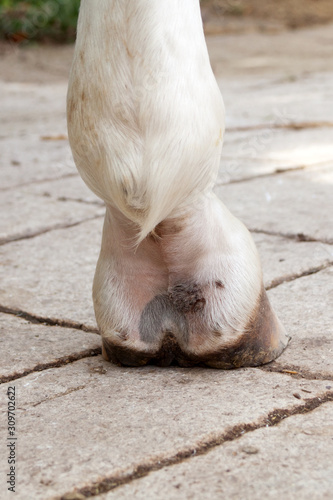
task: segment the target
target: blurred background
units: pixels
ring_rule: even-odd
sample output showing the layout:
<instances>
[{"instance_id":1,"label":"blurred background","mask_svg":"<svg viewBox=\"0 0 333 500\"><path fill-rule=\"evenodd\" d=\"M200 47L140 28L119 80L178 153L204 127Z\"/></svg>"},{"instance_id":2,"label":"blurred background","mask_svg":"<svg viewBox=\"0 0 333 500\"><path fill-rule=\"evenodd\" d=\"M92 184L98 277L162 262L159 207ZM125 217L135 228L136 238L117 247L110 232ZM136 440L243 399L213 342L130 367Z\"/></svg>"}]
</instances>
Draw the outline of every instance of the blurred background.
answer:
<instances>
[{"instance_id":1,"label":"blurred background","mask_svg":"<svg viewBox=\"0 0 333 500\"><path fill-rule=\"evenodd\" d=\"M18 0L0 0L0 33L2 38L15 42L22 42L27 40L34 41L45 41L68 42L74 41L80 0L30 0L26 1Z\"/></svg>"},{"instance_id":2,"label":"blurred background","mask_svg":"<svg viewBox=\"0 0 333 500\"><path fill-rule=\"evenodd\" d=\"M202 13L206 34L228 33L247 30L274 31L287 28L291 29L318 24L327 23L333 20L333 0L269 0L265 1L259 0L201 0ZM18 0L0 0L0 38L18 42L30 41L59 42L72 42L75 37L75 30L80 0L30 0L26 1Z\"/></svg>"}]
</instances>

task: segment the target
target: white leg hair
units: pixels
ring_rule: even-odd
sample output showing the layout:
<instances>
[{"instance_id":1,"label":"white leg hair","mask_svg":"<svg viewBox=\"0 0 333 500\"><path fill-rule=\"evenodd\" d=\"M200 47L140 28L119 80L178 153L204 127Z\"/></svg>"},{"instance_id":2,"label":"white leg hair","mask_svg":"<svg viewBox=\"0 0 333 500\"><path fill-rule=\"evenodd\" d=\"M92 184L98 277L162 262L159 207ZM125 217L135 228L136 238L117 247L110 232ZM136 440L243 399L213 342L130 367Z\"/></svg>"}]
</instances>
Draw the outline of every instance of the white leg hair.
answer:
<instances>
[{"instance_id":1,"label":"white leg hair","mask_svg":"<svg viewBox=\"0 0 333 500\"><path fill-rule=\"evenodd\" d=\"M103 337L113 347L104 356L128 364L141 364L159 357L161 364L168 364L175 357L183 364L203 361L213 366L228 367L268 362L279 354L287 342L284 332L270 307L263 289L261 269L256 249L247 230L212 193L218 169L224 130L224 108L222 98L211 68L204 37L198 0L82 0L78 24L78 33L68 92L68 132L75 162L84 181L105 202L107 207L100 258L97 266L93 289L96 318Z\"/></svg>"},{"instance_id":2,"label":"white leg hair","mask_svg":"<svg viewBox=\"0 0 333 500\"><path fill-rule=\"evenodd\" d=\"M153 228L176 208L213 185L218 169L224 129L224 110L222 98L211 69L203 33L198 0L122 0L82 0L75 53L68 93L68 111L69 137L76 165L88 186L110 205L116 207L140 227L136 241L141 242Z\"/></svg>"}]
</instances>

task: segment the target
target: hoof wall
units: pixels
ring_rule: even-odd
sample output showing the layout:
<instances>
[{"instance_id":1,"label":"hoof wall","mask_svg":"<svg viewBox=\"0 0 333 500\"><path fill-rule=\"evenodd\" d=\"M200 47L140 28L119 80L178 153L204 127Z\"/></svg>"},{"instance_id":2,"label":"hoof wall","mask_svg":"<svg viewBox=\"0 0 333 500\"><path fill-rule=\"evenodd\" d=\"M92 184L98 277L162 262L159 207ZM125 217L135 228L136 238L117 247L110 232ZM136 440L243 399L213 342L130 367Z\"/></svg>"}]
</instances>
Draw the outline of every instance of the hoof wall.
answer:
<instances>
[{"instance_id":1,"label":"hoof wall","mask_svg":"<svg viewBox=\"0 0 333 500\"><path fill-rule=\"evenodd\" d=\"M239 336L234 343L220 346L213 352L199 354L187 351L181 348L174 335L170 333L166 333L158 350L154 351L139 351L114 343L108 338L103 338L102 352L104 359L118 365L137 367L152 364L164 367L174 364L182 367L205 366L221 369L230 369L262 365L270 362L277 358L287 346L290 339L271 307L265 290L263 289L256 309L243 334Z\"/></svg>"}]
</instances>

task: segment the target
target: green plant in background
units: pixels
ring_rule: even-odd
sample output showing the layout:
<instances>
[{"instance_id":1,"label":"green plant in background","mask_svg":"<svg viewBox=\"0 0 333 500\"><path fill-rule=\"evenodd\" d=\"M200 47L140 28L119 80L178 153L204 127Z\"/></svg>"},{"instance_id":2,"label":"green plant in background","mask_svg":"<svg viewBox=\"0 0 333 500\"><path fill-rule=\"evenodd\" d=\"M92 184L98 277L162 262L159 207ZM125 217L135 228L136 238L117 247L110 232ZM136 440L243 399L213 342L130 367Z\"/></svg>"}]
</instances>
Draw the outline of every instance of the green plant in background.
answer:
<instances>
[{"instance_id":1,"label":"green plant in background","mask_svg":"<svg viewBox=\"0 0 333 500\"><path fill-rule=\"evenodd\" d=\"M76 26L80 0L0 0L0 36L7 39L18 42L25 40L41 40L72 41L75 37Z\"/></svg>"}]
</instances>

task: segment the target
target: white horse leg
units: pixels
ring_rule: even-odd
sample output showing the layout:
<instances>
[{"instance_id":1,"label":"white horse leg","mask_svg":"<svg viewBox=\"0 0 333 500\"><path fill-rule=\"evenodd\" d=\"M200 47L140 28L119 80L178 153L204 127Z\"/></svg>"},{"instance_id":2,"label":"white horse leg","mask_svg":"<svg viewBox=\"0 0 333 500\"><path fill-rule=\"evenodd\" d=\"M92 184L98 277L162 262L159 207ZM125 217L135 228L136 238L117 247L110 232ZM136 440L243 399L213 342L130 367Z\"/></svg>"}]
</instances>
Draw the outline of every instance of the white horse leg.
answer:
<instances>
[{"instance_id":1,"label":"white horse leg","mask_svg":"<svg viewBox=\"0 0 333 500\"><path fill-rule=\"evenodd\" d=\"M224 125L224 111L222 99L210 66L203 33L198 0L93 0L82 0L75 53L68 91L68 125L70 142L77 167L88 186L105 201L107 207L101 252L96 271L93 294L96 317L103 340L103 355L111 361L134 366L152 362L167 366L174 360L184 366L201 363L222 368L257 365L268 362L277 357L287 344L288 338L270 306L263 285L259 259L251 237L246 229L211 192L219 165Z\"/></svg>"}]
</instances>

